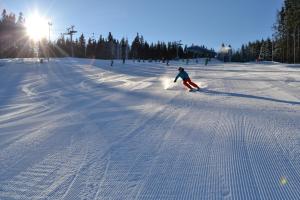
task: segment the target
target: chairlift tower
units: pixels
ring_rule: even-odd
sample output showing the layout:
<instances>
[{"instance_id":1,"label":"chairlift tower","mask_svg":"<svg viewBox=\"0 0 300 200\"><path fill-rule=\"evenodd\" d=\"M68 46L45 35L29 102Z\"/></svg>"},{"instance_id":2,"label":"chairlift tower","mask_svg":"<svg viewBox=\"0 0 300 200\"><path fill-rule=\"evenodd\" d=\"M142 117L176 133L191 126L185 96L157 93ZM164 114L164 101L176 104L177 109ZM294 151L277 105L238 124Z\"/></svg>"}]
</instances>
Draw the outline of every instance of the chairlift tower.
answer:
<instances>
[{"instance_id":1,"label":"chairlift tower","mask_svg":"<svg viewBox=\"0 0 300 200\"><path fill-rule=\"evenodd\" d=\"M48 63L50 59L50 43L51 45L50 38L50 29L53 24L51 23L53 22L48 22L48 32L49 30L48 35L49 33L48 37L49 35L48 42Z\"/></svg>"},{"instance_id":2,"label":"chairlift tower","mask_svg":"<svg viewBox=\"0 0 300 200\"><path fill-rule=\"evenodd\" d=\"M74 26L75 27L73 24L70 28L67 28L67 33L64 33L64 35L70 35L71 45L71 57L74 57L73 41L73 35L78 32L74 30Z\"/></svg>"},{"instance_id":3,"label":"chairlift tower","mask_svg":"<svg viewBox=\"0 0 300 200\"><path fill-rule=\"evenodd\" d=\"M175 41L176 49L176 59L179 60L179 47L183 45L181 42L182 42L180 39L179 41Z\"/></svg>"},{"instance_id":4,"label":"chairlift tower","mask_svg":"<svg viewBox=\"0 0 300 200\"><path fill-rule=\"evenodd\" d=\"M94 33L93 31L91 39L93 43L95 40L96 42L95 38Z\"/></svg>"}]
</instances>

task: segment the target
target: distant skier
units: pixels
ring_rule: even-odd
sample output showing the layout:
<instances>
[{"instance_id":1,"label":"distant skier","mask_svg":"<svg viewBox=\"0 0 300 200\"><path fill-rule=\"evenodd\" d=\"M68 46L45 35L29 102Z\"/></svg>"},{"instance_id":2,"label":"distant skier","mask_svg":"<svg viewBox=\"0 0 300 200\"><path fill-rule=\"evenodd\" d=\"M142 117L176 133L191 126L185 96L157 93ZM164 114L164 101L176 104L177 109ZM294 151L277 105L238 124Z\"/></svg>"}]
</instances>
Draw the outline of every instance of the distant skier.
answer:
<instances>
[{"instance_id":1,"label":"distant skier","mask_svg":"<svg viewBox=\"0 0 300 200\"><path fill-rule=\"evenodd\" d=\"M189 77L189 76L187 72L185 72L184 68L180 67L178 69L179 72L174 81L175 83L179 77L182 78L183 82L184 85L190 89L189 91L192 92L193 90L192 86L196 88L198 89L196 90L200 90L200 88L197 84L193 83Z\"/></svg>"},{"instance_id":2,"label":"distant skier","mask_svg":"<svg viewBox=\"0 0 300 200\"><path fill-rule=\"evenodd\" d=\"M209 58L206 58L205 61L205 66L207 66L209 61Z\"/></svg>"}]
</instances>

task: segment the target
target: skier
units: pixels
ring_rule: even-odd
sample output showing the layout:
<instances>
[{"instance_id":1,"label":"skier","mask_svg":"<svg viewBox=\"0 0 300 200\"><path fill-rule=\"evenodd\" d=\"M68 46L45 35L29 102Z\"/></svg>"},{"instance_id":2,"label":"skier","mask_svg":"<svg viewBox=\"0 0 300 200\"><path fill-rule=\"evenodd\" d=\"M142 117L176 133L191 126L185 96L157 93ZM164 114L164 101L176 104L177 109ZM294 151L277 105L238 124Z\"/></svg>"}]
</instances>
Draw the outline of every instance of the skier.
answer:
<instances>
[{"instance_id":1,"label":"skier","mask_svg":"<svg viewBox=\"0 0 300 200\"><path fill-rule=\"evenodd\" d=\"M196 88L198 89L196 90L200 90L199 86L197 84L193 83L189 77L188 73L184 71L184 68L180 67L178 69L179 72L174 81L174 84L180 76L181 79L182 77L183 83L183 84L191 90L188 91L192 92L193 90L192 86Z\"/></svg>"},{"instance_id":2,"label":"skier","mask_svg":"<svg viewBox=\"0 0 300 200\"><path fill-rule=\"evenodd\" d=\"M209 58L206 58L205 61L205 66L207 66L209 61Z\"/></svg>"}]
</instances>

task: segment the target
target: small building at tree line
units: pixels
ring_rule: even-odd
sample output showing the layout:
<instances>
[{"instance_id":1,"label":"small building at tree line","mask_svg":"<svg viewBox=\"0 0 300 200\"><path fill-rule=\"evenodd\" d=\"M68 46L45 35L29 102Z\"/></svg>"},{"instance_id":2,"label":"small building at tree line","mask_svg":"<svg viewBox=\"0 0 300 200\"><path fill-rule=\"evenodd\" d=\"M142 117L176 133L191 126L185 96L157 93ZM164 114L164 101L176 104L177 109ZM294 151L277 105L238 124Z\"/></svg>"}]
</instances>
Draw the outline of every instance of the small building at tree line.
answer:
<instances>
[{"instance_id":1,"label":"small building at tree line","mask_svg":"<svg viewBox=\"0 0 300 200\"><path fill-rule=\"evenodd\" d=\"M233 53L231 45L225 46L227 45L223 44L222 45L219 51L218 52L217 57L220 61L227 62L231 62L232 58L232 55Z\"/></svg>"}]
</instances>

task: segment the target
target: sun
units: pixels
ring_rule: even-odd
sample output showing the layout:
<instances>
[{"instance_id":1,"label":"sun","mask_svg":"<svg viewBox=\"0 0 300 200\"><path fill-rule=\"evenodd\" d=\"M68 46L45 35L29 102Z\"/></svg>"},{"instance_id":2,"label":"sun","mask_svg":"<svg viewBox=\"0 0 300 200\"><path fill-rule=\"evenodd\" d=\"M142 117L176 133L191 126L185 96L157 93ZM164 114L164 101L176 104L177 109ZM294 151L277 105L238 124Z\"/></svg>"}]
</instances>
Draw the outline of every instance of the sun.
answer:
<instances>
[{"instance_id":1,"label":"sun","mask_svg":"<svg viewBox=\"0 0 300 200\"><path fill-rule=\"evenodd\" d=\"M36 42L41 40L42 39L47 37L48 29L48 20L41 16L36 12L35 12L27 18L25 24L28 36Z\"/></svg>"}]
</instances>

